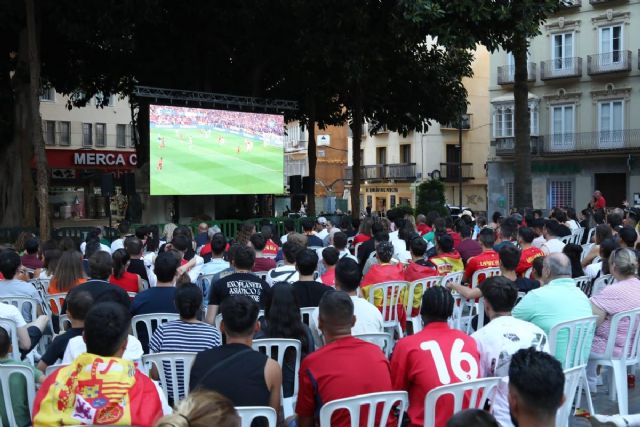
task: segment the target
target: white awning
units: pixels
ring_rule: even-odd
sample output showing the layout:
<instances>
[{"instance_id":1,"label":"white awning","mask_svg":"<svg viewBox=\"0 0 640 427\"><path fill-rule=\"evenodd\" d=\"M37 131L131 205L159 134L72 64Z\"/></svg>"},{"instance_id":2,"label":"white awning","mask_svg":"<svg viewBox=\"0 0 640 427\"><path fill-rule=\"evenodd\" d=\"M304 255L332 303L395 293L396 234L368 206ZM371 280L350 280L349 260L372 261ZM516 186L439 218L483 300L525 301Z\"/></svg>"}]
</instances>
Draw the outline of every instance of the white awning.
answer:
<instances>
[{"instance_id":1,"label":"white awning","mask_svg":"<svg viewBox=\"0 0 640 427\"><path fill-rule=\"evenodd\" d=\"M499 103L514 102L514 97L513 93L510 94L493 98L489 101L492 103ZM528 99L531 100L539 100L538 96L530 92L528 92Z\"/></svg>"}]
</instances>

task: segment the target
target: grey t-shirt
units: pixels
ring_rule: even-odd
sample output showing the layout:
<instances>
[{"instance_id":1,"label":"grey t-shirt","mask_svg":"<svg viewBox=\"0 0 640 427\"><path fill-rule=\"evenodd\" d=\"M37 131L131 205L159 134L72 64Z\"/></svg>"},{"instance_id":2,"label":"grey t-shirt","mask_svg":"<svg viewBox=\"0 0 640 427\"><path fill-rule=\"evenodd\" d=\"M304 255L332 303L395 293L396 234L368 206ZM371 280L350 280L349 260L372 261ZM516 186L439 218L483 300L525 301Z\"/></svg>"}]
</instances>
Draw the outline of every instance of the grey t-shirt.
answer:
<instances>
[{"instance_id":1,"label":"grey t-shirt","mask_svg":"<svg viewBox=\"0 0 640 427\"><path fill-rule=\"evenodd\" d=\"M19 280L12 279L10 280L0 280L0 298L9 297L27 297L36 299L40 303L42 303L40 296L34 286L30 283ZM22 314L26 322L28 323L34 320L31 314L31 308L29 304L24 304L22 308Z\"/></svg>"}]
</instances>

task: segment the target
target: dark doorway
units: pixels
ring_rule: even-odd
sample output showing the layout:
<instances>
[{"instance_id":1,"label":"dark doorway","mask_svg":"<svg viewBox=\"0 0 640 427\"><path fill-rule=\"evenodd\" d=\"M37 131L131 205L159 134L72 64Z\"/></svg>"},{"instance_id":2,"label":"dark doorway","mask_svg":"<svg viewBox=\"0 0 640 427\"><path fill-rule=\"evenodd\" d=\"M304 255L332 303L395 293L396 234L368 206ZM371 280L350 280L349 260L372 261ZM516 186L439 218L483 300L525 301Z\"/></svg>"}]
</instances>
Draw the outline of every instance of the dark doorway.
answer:
<instances>
[{"instance_id":1,"label":"dark doorway","mask_svg":"<svg viewBox=\"0 0 640 427\"><path fill-rule=\"evenodd\" d=\"M459 173L460 152L459 145L449 144L446 147L446 178L450 180L453 179L458 179Z\"/></svg>"},{"instance_id":2,"label":"dark doorway","mask_svg":"<svg viewBox=\"0 0 640 427\"><path fill-rule=\"evenodd\" d=\"M607 203L607 207L621 207L623 202L627 197L627 178L625 173L602 173L600 174L595 174L595 186L594 190L598 190L601 191Z\"/></svg>"}]
</instances>

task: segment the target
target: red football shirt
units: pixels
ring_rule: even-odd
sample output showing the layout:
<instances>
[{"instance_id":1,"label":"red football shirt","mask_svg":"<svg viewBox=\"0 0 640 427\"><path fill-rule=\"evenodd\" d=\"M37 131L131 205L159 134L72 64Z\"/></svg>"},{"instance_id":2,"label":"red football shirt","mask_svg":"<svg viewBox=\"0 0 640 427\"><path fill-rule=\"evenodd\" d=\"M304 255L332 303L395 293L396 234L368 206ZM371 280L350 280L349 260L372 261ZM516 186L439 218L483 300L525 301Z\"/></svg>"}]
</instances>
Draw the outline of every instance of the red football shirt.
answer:
<instances>
[{"instance_id":1,"label":"red football shirt","mask_svg":"<svg viewBox=\"0 0 640 427\"><path fill-rule=\"evenodd\" d=\"M596 200L595 205L594 207L597 209L604 209L606 206L606 201L604 197L602 196Z\"/></svg>"},{"instance_id":2,"label":"red football shirt","mask_svg":"<svg viewBox=\"0 0 640 427\"><path fill-rule=\"evenodd\" d=\"M370 236L363 234L357 234L354 238L353 243L354 247L357 244L362 243L371 239L371 236Z\"/></svg>"},{"instance_id":3,"label":"red football shirt","mask_svg":"<svg viewBox=\"0 0 640 427\"><path fill-rule=\"evenodd\" d=\"M377 392L392 391L389 363L378 346L350 336L333 342L308 355L303 359L299 373L299 391L295 411L299 416L314 417L319 421L319 412L322 405L331 401L356 395ZM332 417L331 426L344 427L350 427L350 419L345 411L336 411ZM367 426L367 409L361 412L360 421L360 426ZM395 425L396 421L395 417L390 416L388 426Z\"/></svg>"},{"instance_id":4,"label":"red football shirt","mask_svg":"<svg viewBox=\"0 0 640 427\"><path fill-rule=\"evenodd\" d=\"M273 255L273 256L277 255L279 248L270 238L269 240L267 240L266 244L262 252L266 255Z\"/></svg>"},{"instance_id":5,"label":"red football shirt","mask_svg":"<svg viewBox=\"0 0 640 427\"><path fill-rule=\"evenodd\" d=\"M473 338L458 330L449 328L446 322L437 322L426 325L422 331L416 334L403 338L396 344L391 361L391 368L394 390L406 390L409 394L409 406L408 413L411 427L420 427L424 425L424 404L426 393L439 386L461 382L479 378L479 356L476 344ZM438 400L435 427L444 427L447 421L453 414L453 400L451 396L445 396Z\"/></svg>"},{"instance_id":6,"label":"red football shirt","mask_svg":"<svg viewBox=\"0 0 640 427\"><path fill-rule=\"evenodd\" d=\"M496 251L492 250L487 250L489 251L484 251L480 254L476 256L469 258L465 270L465 277L469 284L472 279L473 274L478 270L489 268L495 268L499 267L499 255Z\"/></svg>"},{"instance_id":7,"label":"red football shirt","mask_svg":"<svg viewBox=\"0 0 640 427\"><path fill-rule=\"evenodd\" d=\"M422 236L432 231L432 228L430 227L426 224L419 224L416 226L418 233Z\"/></svg>"},{"instance_id":8,"label":"red football shirt","mask_svg":"<svg viewBox=\"0 0 640 427\"><path fill-rule=\"evenodd\" d=\"M544 256L544 252L540 249L534 246L532 246L523 250L522 249L521 257L518 265L516 268L516 273L519 275L523 275L528 269L532 267L532 263L536 258L540 256Z\"/></svg>"}]
</instances>

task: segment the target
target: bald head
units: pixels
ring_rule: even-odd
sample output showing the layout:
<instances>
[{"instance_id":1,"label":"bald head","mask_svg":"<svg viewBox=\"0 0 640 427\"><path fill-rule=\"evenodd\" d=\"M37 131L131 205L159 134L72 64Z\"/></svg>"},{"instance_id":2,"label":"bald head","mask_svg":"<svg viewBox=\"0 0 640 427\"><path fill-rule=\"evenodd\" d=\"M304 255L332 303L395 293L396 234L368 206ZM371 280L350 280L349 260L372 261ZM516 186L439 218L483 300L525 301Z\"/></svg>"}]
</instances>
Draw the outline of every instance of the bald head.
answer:
<instances>
[{"instance_id":1,"label":"bald head","mask_svg":"<svg viewBox=\"0 0 640 427\"><path fill-rule=\"evenodd\" d=\"M208 224L207 224L203 222L198 225L198 232L203 234L208 232Z\"/></svg>"},{"instance_id":2,"label":"bald head","mask_svg":"<svg viewBox=\"0 0 640 427\"><path fill-rule=\"evenodd\" d=\"M344 335L350 335L351 329L355 322L354 311L354 306L350 296L346 292L340 291L329 291L324 294L319 303L319 327L322 331L325 338L329 338Z\"/></svg>"},{"instance_id":3,"label":"bald head","mask_svg":"<svg viewBox=\"0 0 640 427\"><path fill-rule=\"evenodd\" d=\"M568 257L562 253L552 253L543 260L543 276L547 276L545 282L559 278L569 277L569 279L572 275L571 263Z\"/></svg>"}]
</instances>

